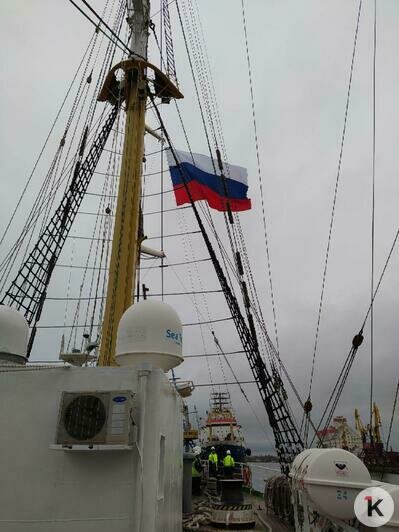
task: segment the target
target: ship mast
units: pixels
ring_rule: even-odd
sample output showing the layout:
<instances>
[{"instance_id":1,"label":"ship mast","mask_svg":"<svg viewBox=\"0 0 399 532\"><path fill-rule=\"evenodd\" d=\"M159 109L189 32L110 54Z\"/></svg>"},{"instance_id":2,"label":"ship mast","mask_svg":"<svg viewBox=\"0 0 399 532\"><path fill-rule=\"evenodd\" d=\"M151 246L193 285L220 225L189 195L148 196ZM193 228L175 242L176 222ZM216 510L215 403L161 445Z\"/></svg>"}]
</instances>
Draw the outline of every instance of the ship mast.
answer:
<instances>
[{"instance_id":1,"label":"ship mast","mask_svg":"<svg viewBox=\"0 0 399 532\"><path fill-rule=\"evenodd\" d=\"M115 215L115 220L106 299L99 360L99 365L104 366L115 365L115 349L118 324L125 310L133 304L136 272L143 237L140 210L142 168L144 149L144 136L145 130L158 139L159 135L145 126L145 116L147 96L161 98L161 103L169 103L172 98L179 99L184 97L170 78L158 68L147 61L148 32L150 25L150 0L128 0L128 16L127 21L131 30L130 54L129 58L115 65L108 74L98 98L99 101L107 101L113 104L125 101L126 114L125 135L120 176ZM125 77L120 82L115 73L121 69ZM151 80L147 76L147 72L151 72ZM152 83L152 92L148 87Z\"/></svg>"},{"instance_id":2,"label":"ship mast","mask_svg":"<svg viewBox=\"0 0 399 532\"><path fill-rule=\"evenodd\" d=\"M114 358L117 328L121 317L125 310L133 303L136 271L140 250L140 209L142 164L144 149L145 115L147 92L146 69L134 64L132 68L125 70L126 113L125 134L118 193L117 198L108 283L99 360L99 365L107 366L116 364ZM148 32L150 11L150 0L128 0L128 23L132 33L130 45L131 51L130 59L140 58L146 60L147 56Z\"/></svg>"}]
</instances>

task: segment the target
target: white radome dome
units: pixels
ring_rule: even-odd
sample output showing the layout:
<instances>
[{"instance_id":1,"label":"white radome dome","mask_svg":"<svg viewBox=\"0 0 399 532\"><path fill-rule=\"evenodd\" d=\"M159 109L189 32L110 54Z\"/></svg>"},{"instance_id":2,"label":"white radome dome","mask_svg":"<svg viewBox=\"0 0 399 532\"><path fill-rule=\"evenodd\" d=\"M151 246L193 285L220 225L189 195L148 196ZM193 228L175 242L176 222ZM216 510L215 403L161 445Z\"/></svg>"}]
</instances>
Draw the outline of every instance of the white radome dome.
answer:
<instances>
[{"instance_id":1,"label":"white radome dome","mask_svg":"<svg viewBox=\"0 0 399 532\"><path fill-rule=\"evenodd\" d=\"M24 316L18 311L6 305L0 305L0 360L9 362L20 363L24 363L26 358L29 333L29 326Z\"/></svg>"},{"instance_id":2,"label":"white radome dome","mask_svg":"<svg viewBox=\"0 0 399 532\"><path fill-rule=\"evenodd\" d=\"M152 366L161 368L165 372L177 366L183 361L182 350L182 325L178 315L172 307L164 302L151 300L143 300L133 305L126 310L121 319L119 324L116 345L116 359L118 364L122 366L133 366L143 362L149 362Z\"/></svg>"}]
</instances>

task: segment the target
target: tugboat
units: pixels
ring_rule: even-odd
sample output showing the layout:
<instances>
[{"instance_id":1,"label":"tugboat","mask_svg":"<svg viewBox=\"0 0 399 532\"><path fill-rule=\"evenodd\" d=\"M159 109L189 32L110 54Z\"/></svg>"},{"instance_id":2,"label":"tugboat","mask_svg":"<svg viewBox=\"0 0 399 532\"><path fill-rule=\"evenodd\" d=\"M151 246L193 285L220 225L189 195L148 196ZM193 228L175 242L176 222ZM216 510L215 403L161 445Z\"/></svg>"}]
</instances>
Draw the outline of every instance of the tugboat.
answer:
<instances>
[{"instance_id":1,"label":"tugboat","mask_svg":"<svg viewBox=\"0 0 399 532\"><path fill-rule=\"evenodd\" d=\"M251 450L246 447L244 438L240 426L237 421L231 402L230 394L227 390L226 392L212 392L210 396L210 409L207 413L207 417L205 423L200 432L200 440L202 451L202 459L207 460L213 446L214 447L220 464L223 460L229 450L237 466L240 466L240 470L243 480L243 485L247 487L251 487L251 471L247 463L247 457L251 455Z\"/></svg>"}]
</instances>

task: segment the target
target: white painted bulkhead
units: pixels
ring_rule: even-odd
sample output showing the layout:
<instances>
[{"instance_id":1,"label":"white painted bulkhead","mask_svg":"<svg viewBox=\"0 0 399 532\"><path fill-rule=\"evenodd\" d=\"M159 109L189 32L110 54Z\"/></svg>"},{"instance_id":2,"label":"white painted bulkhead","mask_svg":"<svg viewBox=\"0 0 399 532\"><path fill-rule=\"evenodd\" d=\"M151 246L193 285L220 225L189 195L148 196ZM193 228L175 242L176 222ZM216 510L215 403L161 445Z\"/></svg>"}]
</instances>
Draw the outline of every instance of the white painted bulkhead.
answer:
<instances>
[{"instance_id":1,"label":"white painted bulkhead","mask_svg":"<svg viewBox=\"0 0 399 532\"><path fill-rule=\"evenodd\" d=\"M137 367L106 367L78 368L65 366L57 368L13 367L0 367L1 402L0 407L0 532L125 532L180 531L182 526L182 472L183 440L182 401L162 370L158 369L141 370ZM111 390L130 390L137 395L133 412L134 420L138 428L138 439L131 450L87 451L82 452L50 449L55 440L61 396L62 392L110 391Z\"/></svg>"}]
</instances>

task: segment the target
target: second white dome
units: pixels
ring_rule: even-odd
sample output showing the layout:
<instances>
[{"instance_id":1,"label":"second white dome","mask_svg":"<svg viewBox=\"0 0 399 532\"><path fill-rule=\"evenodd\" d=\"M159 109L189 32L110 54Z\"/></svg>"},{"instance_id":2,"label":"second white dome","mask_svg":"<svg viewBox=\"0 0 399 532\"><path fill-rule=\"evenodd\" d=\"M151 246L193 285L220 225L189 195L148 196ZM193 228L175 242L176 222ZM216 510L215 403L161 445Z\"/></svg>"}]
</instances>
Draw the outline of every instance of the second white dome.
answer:
<instances>
[{"instance_id":1,"label":"second white dome","mask_svg":"<svg viewBox=\"0 0 399 532\"><path fill-rule=\"evenodd\" d=\"M161 301L149 300L143 300L133 305L126 310L119 323L116 346L116 359L119 365L136 365L142 362L149 362L154 366L167 371L178 365L183 361L182 350L182 326L179 316L171 306Z\"/></svg>"}]
</instances>

